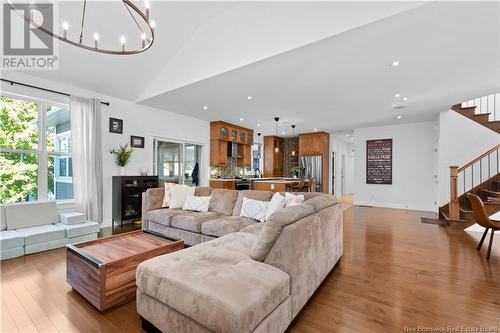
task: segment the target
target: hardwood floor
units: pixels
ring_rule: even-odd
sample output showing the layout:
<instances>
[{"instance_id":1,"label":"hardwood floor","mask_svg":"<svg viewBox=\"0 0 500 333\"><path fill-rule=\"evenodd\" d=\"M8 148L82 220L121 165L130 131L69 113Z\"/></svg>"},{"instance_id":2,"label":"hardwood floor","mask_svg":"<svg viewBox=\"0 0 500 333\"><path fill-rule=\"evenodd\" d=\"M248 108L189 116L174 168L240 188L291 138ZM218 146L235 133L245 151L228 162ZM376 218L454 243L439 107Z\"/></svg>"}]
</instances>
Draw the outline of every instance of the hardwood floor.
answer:
<instances>
[{"instance_id":1,"label":"hardwood floor","mask_svg":"<svg viewBox=\"0 0 500 333\"><path fill-rule=\"evenodd\" d=\"M489 262L485 260L485 248L480 252L475 250L481 234L463 232L463 226L444 227L420 223L420 217L433 217L428 213L378 208L356 207L345 211L344 242L344 255L339 265L327 278L290 328L289 332L402 332L421 326L443 327L458 325L493 328L490 332L500 332L500 237L497 236ZM102 315L71 290L65 279L65 248L1 262L1 331L9 332L142 332L134 301Z\"/></svg>"}]
</instances>

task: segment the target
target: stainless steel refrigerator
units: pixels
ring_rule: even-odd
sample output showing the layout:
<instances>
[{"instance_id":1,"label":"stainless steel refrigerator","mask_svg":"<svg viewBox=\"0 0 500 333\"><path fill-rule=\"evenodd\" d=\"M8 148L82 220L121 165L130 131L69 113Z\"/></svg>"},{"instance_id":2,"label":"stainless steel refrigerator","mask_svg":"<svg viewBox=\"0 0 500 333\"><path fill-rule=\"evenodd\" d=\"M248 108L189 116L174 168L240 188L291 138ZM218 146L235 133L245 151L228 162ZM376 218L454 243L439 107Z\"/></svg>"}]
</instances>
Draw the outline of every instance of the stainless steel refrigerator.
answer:
<instances>
[{"instance_id":1,"label":"stainless steel refrigerator","mask_svg":"<svg viewBox=\"0 0 500 333\"><path fill-rule=\"evenodd\" d=\"M299 166L302 170L302 176L306 179L316 179L316 192L321 192L322 184L322 156L299 156Z\"/></svg>"}]
</instances>

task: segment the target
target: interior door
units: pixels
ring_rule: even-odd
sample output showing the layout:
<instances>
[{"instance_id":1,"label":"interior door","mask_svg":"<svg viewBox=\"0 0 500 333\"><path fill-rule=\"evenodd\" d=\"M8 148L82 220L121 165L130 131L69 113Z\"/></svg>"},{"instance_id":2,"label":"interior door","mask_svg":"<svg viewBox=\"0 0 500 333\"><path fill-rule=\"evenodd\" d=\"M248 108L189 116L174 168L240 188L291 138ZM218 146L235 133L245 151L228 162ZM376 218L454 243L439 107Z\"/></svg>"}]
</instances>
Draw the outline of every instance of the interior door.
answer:
<instances>
[{"instance_id":1,"label":"interior door","mask_svg":"<svg viewBox=\"0 0 500 333\"><path fill-rule=\"evenodd\" d=\"M341 195L344 195L345 193L345 175L346 159L345 154L342 154L341 157Z\"/></svg>"},{"instance_id":2,"label":"interior door","mask_svg":"<svg viewBox=\"0 0 500 333\"><path fill-rule=\"evenodd\" d=\"M331 169L332 181L331 179L332 184L331 188L331 192L330 194L334 195L335 193L335 152L332 152Z\"/></svg>"}]
</instances>

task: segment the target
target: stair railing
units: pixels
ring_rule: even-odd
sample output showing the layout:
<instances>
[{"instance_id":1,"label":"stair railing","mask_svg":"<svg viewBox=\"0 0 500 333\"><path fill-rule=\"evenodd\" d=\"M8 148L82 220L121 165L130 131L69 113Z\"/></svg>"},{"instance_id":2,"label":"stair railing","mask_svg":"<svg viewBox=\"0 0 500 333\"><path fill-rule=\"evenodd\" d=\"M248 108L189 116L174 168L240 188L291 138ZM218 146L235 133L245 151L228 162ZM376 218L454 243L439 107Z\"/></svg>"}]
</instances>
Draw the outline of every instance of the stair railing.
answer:
<instances>
[{"instance_id":1,"label":"stair railing","mask_svg":"<svg viewBox=\"0 0 500 333\"><path fill-rule=\"evenodd\" d=\"M471 107L476 107L475 114L481 114L490 113L489 120L492 121L496 121L500 120L500 93L497 93L460 103L462 108Z\"/></svg>"},{"instance_id":2,"label":"stair railing","mask_svg":"<svg viewBox=\"0 0 500 333\"><path fill-rule=\"evenodd\" d=\"M473 160L461 167L455 166L450 166L450 193L449 214L449 218L453 220L460 220L460 208L458 198L462 195L466 193L485 181L498 174L500 165L500 144L497 145Z\"/></svg>"}]
</instances>

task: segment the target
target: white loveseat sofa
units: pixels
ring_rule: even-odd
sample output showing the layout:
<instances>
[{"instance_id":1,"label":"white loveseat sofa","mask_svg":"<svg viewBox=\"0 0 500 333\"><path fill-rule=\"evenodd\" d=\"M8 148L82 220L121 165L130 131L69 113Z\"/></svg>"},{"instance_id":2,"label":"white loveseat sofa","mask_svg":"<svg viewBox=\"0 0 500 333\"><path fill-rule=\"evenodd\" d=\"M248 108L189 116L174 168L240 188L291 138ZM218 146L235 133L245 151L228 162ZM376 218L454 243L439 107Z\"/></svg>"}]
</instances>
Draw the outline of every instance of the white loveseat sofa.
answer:
<instances>
[{"instance_id":1,"label":"white loveseat sofa","mask_svg":"<svg viewBox=\"0 0 500 333\"><path fill-rule=\"evenodd\" d=\"M52 202L41 202L6 204L0 205L0 220L1 224L0 239L0 260L7 259L66 246L68 244L81 242L96 239L99 228L99 224L95 222L79 221L75 224L68 225L60 222L60 215L57 208L56 203Z\"/></svg>"}]
</instances>

